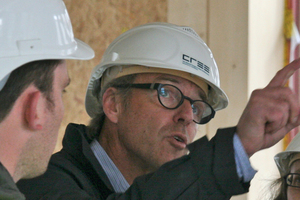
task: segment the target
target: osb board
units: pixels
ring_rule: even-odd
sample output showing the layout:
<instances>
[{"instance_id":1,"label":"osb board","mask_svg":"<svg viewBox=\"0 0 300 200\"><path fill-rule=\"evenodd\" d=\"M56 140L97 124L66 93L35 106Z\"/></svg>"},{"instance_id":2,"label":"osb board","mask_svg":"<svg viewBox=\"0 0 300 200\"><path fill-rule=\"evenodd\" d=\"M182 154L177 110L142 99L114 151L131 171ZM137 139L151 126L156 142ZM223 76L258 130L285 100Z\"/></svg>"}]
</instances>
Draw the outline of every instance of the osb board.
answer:
<instances>
[{"instance_id":1,"label":"osb board","mask_svg":"<svg viewBox=\"0 0 300 200\"><path fill-rule=\"evenodd\" d=\"M85 110L84 103L86 89L92 69L99 63L106 48L115 38L123 32L131 28L144 23L159 21L166 22L167 20L167 0L89 0L85 1L81 0L64 0L70 16L75 37L89 44L95 51L95 58L88 61L79 61L67 60L69 75L71 79L71 83L66 90L68 92L64 95L65 111L65 115L60 128L58 140L55 151L61 150L61 143L67 124L71 122L75 123L88 124L90 119Z\"/></svg>"}]
</instances>

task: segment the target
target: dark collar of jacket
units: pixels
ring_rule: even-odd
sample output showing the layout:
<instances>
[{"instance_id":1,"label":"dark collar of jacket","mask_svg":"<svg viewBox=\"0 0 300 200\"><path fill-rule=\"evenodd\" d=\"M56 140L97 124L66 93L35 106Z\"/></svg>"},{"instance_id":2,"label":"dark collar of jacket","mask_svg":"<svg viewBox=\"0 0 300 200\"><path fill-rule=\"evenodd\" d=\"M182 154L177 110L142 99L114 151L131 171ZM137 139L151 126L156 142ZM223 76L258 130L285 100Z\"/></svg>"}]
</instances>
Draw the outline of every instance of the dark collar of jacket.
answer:
<instances>
[{"instance_id":1,"label":"dark collar of jacket","mask_svg":"<svg viewBox=\"0 0 300 200\"><path fill-rule=\"evenodd\" d=\"M2 164L0 161L0 199L11 200L25 200L25 196L20 192L13 180L13 179L9 173L6 169Z\"/></svg>"},{"instance_id":2,"label":"dark collar of jacket","mask_svg":"<svg viewBox=\"0 0 300 200\"><path fill-rule=\"evenodd\" d=\"M114 191L112 186L108 178L100 164L92 151L90 147L91 140L87 138L86 131L87 127L84 125L80 125L71 123L67 126L65 135L63 141L63 148L61 151L64 155L68 155L72 157L72 162L76 162L75 165L83 167L82 169L85 173L89 173L88 175L94 179L98 178L102 180L106 186L110 191Z\"/></svg>"}]
</instances>

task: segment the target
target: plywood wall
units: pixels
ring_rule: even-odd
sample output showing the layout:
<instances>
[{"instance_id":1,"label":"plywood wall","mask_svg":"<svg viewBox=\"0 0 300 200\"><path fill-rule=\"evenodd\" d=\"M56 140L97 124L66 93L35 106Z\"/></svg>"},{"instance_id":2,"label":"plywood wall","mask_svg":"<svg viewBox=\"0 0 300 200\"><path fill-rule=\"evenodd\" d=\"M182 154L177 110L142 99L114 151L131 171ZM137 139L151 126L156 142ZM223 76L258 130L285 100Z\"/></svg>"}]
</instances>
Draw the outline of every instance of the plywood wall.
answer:
<instances>
[{"instance_id":1,"label":"plywood wall","mask_svg":"<svg viewBox=\"0 0 300 200\"><path fill-rule=\"evenodd\" d=\"M57 145L55 151L61 150L61 141L67 124L71 122L77 123L88 124L90 119L85 111L84 102L86 89L91 71L100 61L106 47L119 35L123 32L131 28L144 23L159 21L166 22L167 18L167 0L100 0L91 0L87 1L77 0L64 0L72 22L75 37L89 44L95 51L96 55L94 59L87 61L67 61L69 73L71 79L71 83L67 90L67 92L64 96L65 110L65 114L60 131Z\"/></svg>"}]
</instances>

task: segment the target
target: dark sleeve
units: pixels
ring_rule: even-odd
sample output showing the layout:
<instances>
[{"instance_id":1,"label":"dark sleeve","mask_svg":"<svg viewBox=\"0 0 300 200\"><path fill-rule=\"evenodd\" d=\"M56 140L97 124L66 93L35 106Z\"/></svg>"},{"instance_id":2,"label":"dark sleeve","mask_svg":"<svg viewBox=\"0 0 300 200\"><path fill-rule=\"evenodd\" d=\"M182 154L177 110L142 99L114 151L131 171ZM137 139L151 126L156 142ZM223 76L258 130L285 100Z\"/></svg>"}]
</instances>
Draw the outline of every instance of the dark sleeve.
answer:
<instances>
[{"instance_id":1,"label":"dark sleeve","mask_svg":"<svg viewBox=\"0 0 300 200\"><path fill-rule=\"evenodd\" d=\"M21 192L25 194L27 200L63 200L70 199L87 200L106 199L102 196L107 196L111 193L106 187L96 174L88 174L91 173L95 173L91 166L87 165L83 166L84 169L80 167L69 159L66 159L66 153L63 157L61 154L62 152L57 153L59 154L54 154L51 159L50 163L46 172L42 175L33 179L21 180L17 183L17 185Z\"/></svg>"},{"instance_id":2,"label":"dark sleeve","mask_svg":"<svg viewBox=\"0 0 300 200\"><path fill-rule=\"evenodd\" d=\"M90 199L95 199L84 190L77 185L71 177L64 173L59 173L61 172L56 170L52 171L51 169L45 173L43 176L32 179L24 180L20 180L17 184L21 191L24 195L25 193L26 199L33 200L53 200L74 199L78 199L85 200Z\"/></svg>"},{"instance_id":3,"label":"dark sleeve","mask_svg":"<svg viewBox=\"0 0 300 200\"><path fill-rule=\"evenodd\" d=\"M214 146L215 155L214 158L213 172L219 185L221 186L222 190L234 195L243 193L248 192L249 186L250 186L249 182L241 182L239 177L237 173L235 160L234 153L233 141L233 137L236 132L236 127L230 127L232 128L219 129L216 136L210 141Z\"/></svg>"},{"instance_id":4,"label":"dark sleeve","mask_svg":"<svg viewBox=\"0 0 300 200\"><path fill-rule=\"evenodd\" d=\"M167 163L160 168L157 172L140 177L138 177L130 188L122 195L113 195L108 199L147 199L145 200L162 199L168 200L177 199L202 199L230 199L232 196L248 192L249 184L240 182L236 170L233 145L233 136L236 128L228 128L226 129L219 129L215 137L209 142L206 137L200 139L189 145L190 154L179 159Z\"/></svg>"}]
</instances>

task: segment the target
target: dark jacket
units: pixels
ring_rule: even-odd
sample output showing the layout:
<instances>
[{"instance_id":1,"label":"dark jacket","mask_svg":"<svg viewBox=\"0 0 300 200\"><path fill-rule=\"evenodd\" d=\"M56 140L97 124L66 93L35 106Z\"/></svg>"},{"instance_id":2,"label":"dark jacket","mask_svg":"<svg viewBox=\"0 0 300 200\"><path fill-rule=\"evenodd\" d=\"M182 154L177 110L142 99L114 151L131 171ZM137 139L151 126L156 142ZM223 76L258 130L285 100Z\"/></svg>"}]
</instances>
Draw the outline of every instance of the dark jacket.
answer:
<instances>
[{"instance_id":1,"label":"dark jacket","mask_svg":"<svg viewBox=\"0 0 300 200\"><path fill-rule=\"evenodd\" d=\"M11 176L4 166L0 163L0 200L25 200L25 196L19 191Z\"/></svg>"},{"instance_id":2,"label":"dark jacket","mask_svg":"<svg viewBox=\"0 0 300 200\"><path fill-rule=\"evenodd\" d=\"M219 200L224 199L230 199L231 195L241 194L247 192L249 187L249 183L241 183L237 175L234 157L233 140L234 128L223 129L218 131L215 137L210 141L205 137L189 145L190 154L165 164L157 172L143 176L137 178L125 194L115 194L107 177L89 146L90 142L86 136L86 127L82 125L69 124L63 142L63 149L59 152L53 155L46 173L39 177L29 180L19 181L18 186L28 200L39 199L144 199L154 200L159 199L164 199L168 200L175 199L215 199Z\"/></svg>"}]
</instances>

